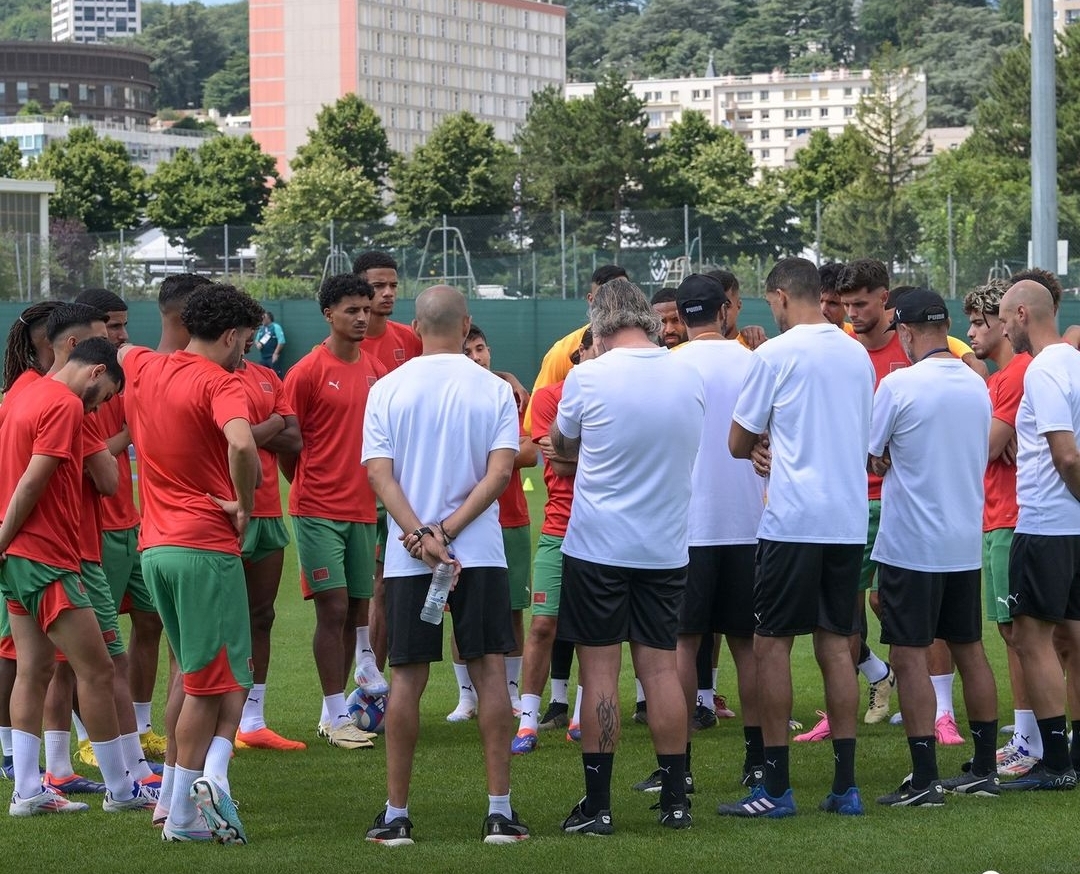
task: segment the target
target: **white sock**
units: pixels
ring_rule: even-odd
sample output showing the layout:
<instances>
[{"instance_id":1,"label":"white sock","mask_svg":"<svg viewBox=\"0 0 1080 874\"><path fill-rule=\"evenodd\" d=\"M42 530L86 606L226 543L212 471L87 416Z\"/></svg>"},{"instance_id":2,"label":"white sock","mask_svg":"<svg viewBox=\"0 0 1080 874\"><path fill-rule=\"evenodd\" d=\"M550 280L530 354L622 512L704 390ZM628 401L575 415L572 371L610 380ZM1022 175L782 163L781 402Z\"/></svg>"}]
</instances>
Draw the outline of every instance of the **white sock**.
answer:
<instances>
[{"instance_id":1,"label":"white sock","mask_svg":"<svg viewBox=\"0 0 1080 874\"><path fill-rule=\"evenodd\" d=\"M231 794L228 776L229 764L233 748L232 739L221 736L215 736L211 741L205 758L203 775L213 781L228 794Z\"/></svg>"},{"instance_id":2,"label":"white sock","mask_svg":"<svg viewBox=\"0 0 1080 874\"><path fill-rule=\"evenodd\" d=\"M325 696L321 706L320 721L320 725L326 724L330 722L330 718Z\"/></svg>"},{"instance_id":3,"label":"white sock","mask_svg":"<svg viewBox=\"0 0 1080 874\"><path fill-rule=\"evenodd\" d=\"M489 805L489 815L494 814L500 814L504 816L508 819L512 818L512 810L510 804L510 797L509 793L503 796L488 795Z\"/></svg>"},{"instance_id":4,"label":"white sock","mask_svg":"<svg viewBox=\"0 0 1080 874\"><path fill-rule=\"evenodd\" d=\"M159 800L158 807L167 812L171 803L172 795L175 779L176 765L165 765L163 768L162 779L159 794Z\"/></svg>"},{"instance_id":5,"label":"white sock","mask_svg":"<svg viewBox=\"0 0 1080 874\"><path fill-rule=\"evenodd\" d=\"M0 726L0 751L4 757L8 757L12 756L12 728L9 726Z\"/></svg>"},{"instance_id":6,"label":"white sock","mask_svg":"<svg viewBox=\"0 0 1080 874\"><path fill-rule=\"evenodd\" d=\"M174 774L174 782L169 807L168 824L182 828L189 828L198 822L200 818L194 801L190 796L190 791L194 782L203 776L202 771L190 770L176 766Z\"/></svg>"},{"instance_id":7,"label":"white sock","mask_svg":"<svg viewBox=\"0 0 1080 874\"><path fill-rule=\"evenodd\" d=\"M72 712L72 721L76 730L78 741L81 742L88 740L88 735L85 726L78 715Z\"/></svg>"},{"instance_id":8,"label":"white sock","mask_svg":"<svg viewBox=\"0 0 1080 874\"><path fill-rule=\"evenodd\" d=\"M134 781L140 781L152 776L153 772L147 762L145 753L142 747L138 731L120 736L124 751L126 765Z\"/></svg>"},{"instance_id":9,"label":"white sock","mask_svg":"<svg viewBox=\"0 0 1080 874\"><path fill-rule=\"evenodd\" d=\"M324 697L324 713L326 717L325 721L330 723L331 728L336 729L349 722L350 720L346 703L344 692L335 693Z\"/></svg>"},{"instance_id":10,"label":"white sock","mask_svg":"<svg viewBox=\"0 0 1080 874\"><path fill-rule=\"evenodd\" d=\"M540 713L541 701L541 696L529 694L521 695L521 715L520 719L519 730L529 730L535 733L538 729L538 721Z\"/></svg>"},{"instance_id":11,"label":"white sock","mask_svg":"<svg viewBox=\"0 0 1080 874\"><path fill-rule=\"evenodd\" d=\"M511 700L514 701L520 698L520 689L519 680L521 671L522 657L508 657L505 657L505 667L508 691Z\"/></svg>"},{"instance_id":12,"label":"white sock","mask_svg":"<svg viewBox=\"0 0 1080 874\"><path fill-rule=\"evenodd\" d=\"M858 664L858 669L869 683L873 684L879 682L888 676L888 665L875 654L871 651L869 657L864 661Z\"/></svg>"},{"instance_id":13,"label":"white sock","mask_svg":"<svg viewBox=\"0 0 1080 874\"><path fill-rule=\"evenodd\" d=\"M1036 717L1032 710L1014 710L1014 736L1019 744L1025 748L1030 755L1041 758L1044 752L1042 740Z\"/></svg>"},{"instance_id":14,"label":"white sock","mask_svg":"<svg viewBox=\"0 0 1080 874\"><path fill-rule=\"evenodd\" d=\"M44 738L46 771L53 776L61 779L73 776L74 772L72 767L70 753L70 731L44 731Z\"/></svg>"},{"instance_id":15,"label":"white sock","mask_svg":"<svg viewBox=\"0 0 1080 874\"><path fill-rule=\"evenodd\" d=\"M583 692L582 688L580 685L576 687L576 699L572 718L569 723L574 726L580 726L580 715Z\"/></svg>"},{"instance_id":16,"label":"white sock","mask_svg":"<svg viewBox=\"0 0 1080 874\"><path fill-rule=\"evenodd\" d=\"M474 709L477 702L477 698L473 684L466 664L459 664L454 661L454 670L459 690L459 697L458 708L463 709Z\"/></svg>"},{"instance_id":17,"label":"white sock","mask_svg":"<svg viewBox=\"0 0 1080 874\"><path fill-rule=\"evenodd\" d=\"M386 804L386 808L385 821L389 823L398 818L408 818L408 807L400 808L393 807L388 801Z\"/></svg>"},{"instance_id":18,"label":"white sock","mask_svg":"<svg viewBox=\"0 0 1080 874\"><path fill-rule=\"evenodd\" d=\"M930 679L934 688L937 700L937 709L935 717L935 721L945 713L954 713L953 706L953 696L952 692L955 673L941 675L931 675Z\"/></svg>"},{"instance_id":19,"label":"white sock","mask_svg":"<svg viewBox=\"0 0 1080 874\"><path fill-rule=\"evenodd\" d=\"M356 664L359 665L366 654L372 658L374 657L370 642L369 626L356 626L355 658Z\"/></svg>"},{"instance_id":20,"label":"white sock","mask_svg":"<svg viewBox=\"0 0 1080 874\"><path fill-rule=\"evenodd\" d=\"M551 703L567 703L568 699L568 689L569 681L566 679L557 679L551 678L551 695L550 699Z\"/></svg>"},{"instance_id":21,"label":"white sock","mask_svg":"<svg viewBox=\"0 0 1080 874\"><path fill-rule=\"evenodd\" d=\"M38 736L17 730L12 730L12 750L15 781L15 792L24 799L40 794L42 790L42 785L39 767L41 740Z\"/></svg>"},{"instance_id":22,"label":"white sock","mask_svg":"<svg viewBox=\"0 0 1080 874\"><path fill-rule=\"evenodd\" d=\"M699 689L697 692L697 702L699 706L706 707L709 711L714 711L714 704L711 690L707 689Z\"/></svg>"},{"instance_id":23,"label":"white sock","mask_svg":"<svg viewBox=\"0 0 1080 874\"><path fill-rule=\"evenodd\" d=\"M133 790L133 778L126 766L123 745L119 736L108 741L102 742L91 742L104 781L108 790L118 799L125 799L131 797Z\"/></svg>"},{"instance_id":24,"label":"white sock","mask_svg":"<svg viewBox=\"0 0 1080 874\"><path fill-rule=\"evenodd\" d=\"M713 668L711 672L712 687L711 691L712 691L714 698L716 694L718 672L718 668Z\"/></svg>"},{"instance_id":25,"label":"white sock","mask_svg":"<svg viewBox=\"0 0 1080 874\"><path fill-rule=\"evenodd\" d=\"M642 685L639 680L635 676L636 698L636 702L640 703L646 700L644 691Z\"/></svg>"},{"instance_id":26,"label":"white sock","mask_svg":"<svg viewBox=\"0 0 1080 874\"><path fill-rule=\"evenodd\" d=\"M264 703L266 691L266 683L253 685L249 692L245 702L239 726L239 730L243 732L252 732L266 727L264 715Z\"/></svg>"},{"instance_id":27,"label":"white sock","mask_svg":"<svg viewBox=\"0 0 1080 874\"><path fill-rule=\"evenodd\" d=\"M143 734L152 730L151 713L151 702L133 702L134 710L139 733Z\"/></svg>"}]
</instances>

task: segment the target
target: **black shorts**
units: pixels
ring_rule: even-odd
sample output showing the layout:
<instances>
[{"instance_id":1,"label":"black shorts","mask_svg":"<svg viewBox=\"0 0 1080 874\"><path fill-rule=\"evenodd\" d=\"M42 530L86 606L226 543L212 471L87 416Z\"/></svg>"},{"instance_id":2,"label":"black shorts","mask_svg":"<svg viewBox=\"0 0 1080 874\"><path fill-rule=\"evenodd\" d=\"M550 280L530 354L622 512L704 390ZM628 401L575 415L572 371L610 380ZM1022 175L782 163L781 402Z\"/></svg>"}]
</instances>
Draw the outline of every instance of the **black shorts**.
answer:
<instances>
[{"instance_id":1,"label":"black shorts","mask_svg":"<svg viewBox=\"0 0 1080 874\"><path fill-rule=\"evenodd\" d=\"M575 558L564 554L562 584L557 635L559 639L589 646L609 646L629 641L664 650L676 649L680 613L686 582L686 568L666 569L641 569L610 566Z\"/></svg>"},{"instance_id":2,"label":"black shorts","mask_svg":"<svg viewBox=\"0 0 1080 874\"><path fill-rule=\"evenodd\" d=\"M982 639L981 569L951 572L931 572L906 569L882 563L878 569L878 584L881 626L880 640L883 644L914 647L929 647L936 637L954 643L973 643Z\"/></svg>"},{"instance_id":3,"label":"black shorts","mask_svg":"<svg viewBox=\"0 0 1080 874\"><path fill-rule=\"evenodd\" d=\"M504 654L514 651L515 645L511 621L508 578L506 568L478 567L462 569L457 585L448 597L447 603L453 620L455 637L461 657L468 660L491 654ZM443 656L443 625L431 625L419 618L431 580L431 574L385 579L386 596L385 605L388 639L388 661L391 666L442 661Z\"/></svg>"},{"instance_id":4,"label":"black shorts","mask_svg":"<svg viewBox=\"0 0 1080 874\"><path fill-rule=\"evenodd\" d=\"M1011 617L1021 615L1054 622L1080 619L1080 535L1039 535L1014 533L1009 557L1009 608Z\"/></svg>"},{"instance_id":5,"label":"black shorts","mask_svg":"<svg viewBox=\"0 0 1080 874\"><path fill-rule=\"evenodd\" d=\"M864 544L824 544L760 540L758 544L754 600L757 623L755 633L764 636L786 637L810 633L819 628L840 635L857 634L856 608Z\"/></svg>"},{"instance_id":6,"label":"black shorts","mask_svg":"<svg viewBox=\"0 0 1080 874\"><path fill-rule=\"evenodd\" d=\"M678 628L679 634L695 635L700 634L721 633L742 637L752 637L755 629L754 606L754 581L756 544L690 547L686 589Z\"/></svg>"}]
</instances>

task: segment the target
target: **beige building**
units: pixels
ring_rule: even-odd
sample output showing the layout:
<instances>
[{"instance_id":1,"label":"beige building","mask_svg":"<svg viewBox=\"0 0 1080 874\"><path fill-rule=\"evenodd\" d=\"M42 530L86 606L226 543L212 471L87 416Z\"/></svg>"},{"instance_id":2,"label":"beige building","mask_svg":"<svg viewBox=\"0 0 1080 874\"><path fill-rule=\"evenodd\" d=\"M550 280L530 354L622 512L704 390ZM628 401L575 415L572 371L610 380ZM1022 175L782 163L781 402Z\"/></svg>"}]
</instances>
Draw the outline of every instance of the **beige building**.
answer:
<instances>
[{"instance_id":1,"label":"beige building","mask_svg":"<svg viewBox=\"0 0 1080 874\"><path fill-rule=\"evenodd\" d=\"M405 154L424 142L437 123L447 115L464 110L493 125L497 139L509 141L522 121L533 93L549 85L562 86L565 67L565 7L535 0L249 0L252 133L266 151L276 156L281 170L305 141L320 108L349 93L356 93L380 115L392 149Z\"/></svg>"},{"instance_id":2,"label":"beige building","mask_svg":"<svg viewBox=\"0 0 1080 874\"><path fill-rule=\"evenodd\" d=\"M855 118L855 109L861 96L870 91L870 71L841 69L803 75L790 75L778 71L747 76L724 76L696 78L639 80L628 83L634 94L645 102L648 119L647 134L663 134L689 110L701 111L713 124L728 127L743 138L759 168L780 168L790 163L795 150L802 145L813 131L823 129L836 136ZM910 74L913 112L924 117L926 106L926 79L922 72ZM567 98L581 97L592 93L596 83L568 83L565 90Z\"/></svg>"},{"instance_id":3,"label":"beige building","mask_svg":"<svg viewBox=\"0 0 1080 874\"><path fill-rule=\"evenodd\" d=\"M1055 30L1060 32L1068 25L1080 21L1080 0L1039 0L1039 2L1052 3L1053 13L1053 22ZM1024 24L1025 34L1030 35L1031 25L1032 0L1024 0Z\"/></svg>"}]
</instances>

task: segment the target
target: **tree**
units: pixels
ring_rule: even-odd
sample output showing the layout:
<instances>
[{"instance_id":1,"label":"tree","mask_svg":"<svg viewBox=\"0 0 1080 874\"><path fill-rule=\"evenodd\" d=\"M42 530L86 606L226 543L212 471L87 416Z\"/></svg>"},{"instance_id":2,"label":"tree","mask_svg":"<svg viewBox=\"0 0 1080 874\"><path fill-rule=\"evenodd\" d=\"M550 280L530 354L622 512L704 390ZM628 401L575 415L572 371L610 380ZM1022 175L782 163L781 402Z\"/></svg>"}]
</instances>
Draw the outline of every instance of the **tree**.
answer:
<instances>
[{"instance_id":1,"label":"tree","mask_svg":"<svg viewBox=\"0 0 1080 874\"><path fill-rule=\"evenodd\" d=\"M814 226L818 204L826 205L841 192L870 171L873 157L869 142L854 125L848 125L840 135L832 138L826 130L816 130L811 133L806 144L794 154L794 166L781 171L781 183L795 210L799 213L804 227L808 230Z\"/></svg>"},{"instance_id":2,"label":"tree","mask_svg":"<svg viewBox=\"0 0 1080 874\"><path fill-rule=\"evenodd\" d=\"M72 127L66 139L51 140L39 158L30 163L24 175L29 178L50 179L57 183L57 191L49 203L52 216L80 220L92 234L135 227L144 207L144 170L133 164L124 144L107 137L99 139L94 129L88 126Z\"/></svg>"},{"instance_id":3,"label":"tree","mask_svg":"<svg viewBox=\"0 0 1080 874\"><path fill-rule=\"evenodd\" d=\"M241 138L221 136L207 140L195 151L181 150L173 160L161 164L148 183L150 198L146 215L156 226L170 230L170 241L176 244L184 243L195 250L203 259L210 262L223 255L222 225L252 226L259 222L278 176L274 158L263 151L249 134Z\"/></svg>"},{"instance_id":4,"label":"tree","mask_svg":"<svg viewBox=\"0 0 1080 874\"><path fill-rule=\"evenodd\" d=\"M142 33L132 38L133 43L154 55L150 70L157 81L156 102L157 107L203 107L203 84L211 75L224 67L227 59L236 52L228 51L209 11L199 3L188 3L177 6L168 6L164 14L151 16Z\"/></svg>"},{"instance_id":5,"label":"tree","mask_svg":"<svg viewBox=\"0 0 1080 874\"><path fill-rule=\"evenodd\" d=\"M19 108L16 116L27 117L40 116L44 113L41 105L36 99L30 99Z\"/></svg>"},{"instance_id":6,"label":"tree","mask_svg":"<svg viewBox=\"0 0 1080 874\"><path fill-rule=\"evenodd\" d=\"M0 178L13 178L22 173L22 162L21 151L17 140L13 138L0 141Z\"/></svg>"},{"instance_id":7,"label":"tree","mask_svg":"<svg viewBox=\"0 0 1080 874\"><path fill-rule=\"evenodd\" d=\"M334 104L323 105L316 117L316 128L308 130L308 142L299 148L290 165L294 171L307 168L331 155L335 155L345 167L359 170L381 193L393 155L382 123L377 113L355 94L350 93L337 100Z\"/></svg>"},{"instance_id":8,"label":"tree","mask_svg":"<svg viewBox=\"0 0 1080 874\"><path fill-rule=\"evenodd\" d=\"M212 75L206 81L204 87L204 107L208 109L213 108L225 113L238 113L248 107L250 102L249 85L249 67L248 58L243 55L235 55L226 63L225 67Z\"/></svg>"}]
</instances>

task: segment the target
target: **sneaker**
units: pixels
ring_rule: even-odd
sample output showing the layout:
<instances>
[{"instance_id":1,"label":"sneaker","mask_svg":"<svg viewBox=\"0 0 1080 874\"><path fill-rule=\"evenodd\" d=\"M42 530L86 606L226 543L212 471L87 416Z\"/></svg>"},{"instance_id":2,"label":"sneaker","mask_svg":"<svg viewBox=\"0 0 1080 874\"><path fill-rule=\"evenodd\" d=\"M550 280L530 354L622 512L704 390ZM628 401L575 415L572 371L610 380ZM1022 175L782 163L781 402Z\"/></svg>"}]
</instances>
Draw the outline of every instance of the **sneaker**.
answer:
<instances>
[{"instance_id":1,"label":"sneaker","mask_svg":"<svg viewBox=\"0 0 1080 874\"><path fill-rule=\"evenodd\" d=\"M376 817L372 827L366 833L365 840L381 844L388 847L411 845L415 842L411 837L412 821L406 817L398 817L388 823L386 821L386 812L384 808Z\"/></svg>"},{"instance_id":2,"label":"sneaker","mask_svg":"<svg viewBox=\"0 0 1080 874\"><path fill-rule=\"evenodd\" d=\"M716 694L713 699L714 713L718 719L726 719L735 718L735 712L729 708L725 695Z\"/></svg>"},{"instance_id":3,"label":"sneaker","mask_svg":"<svg viewBox=\"0 0 1080 874\"><path fill-rule=\"evenodd\" d=\"M547 731L569 727L569 717L568 704L559 702L551 702L541 719L538 726L538 731Z\"/></svg>"},{"instance_id":4,"label":"sneaker","mask_svg":"<svg viewBox=\"0 0 1080 874\"><path fill-rule=\"evenodd\" d=\"M152 816L152 826L155 828L163 828L167 820L169 812L169 808L162 803L161 797L155 807Z\"/></svg>"},{"instance_id":5,"label":"sneaker","mask_svg":"<svg viewBox=\"0 0 1080 874\"><path fill-rule=\"evenodd\" d=\"M821 717L818 723L810 730L801 734L794 736L793 740L797 742L813 742L826 740L831 737L831 731L827 714L823 711L818 710L817 714Z\"/></svg>"},{"instance_id":6,"label":"sneaker","mask_svg":"<svg viewBox=\"0 0 1080 874\"><path fill-rule=\"evenodd\" d=\"M753 788L749 795L737 802L719 805L716 812L721 816L780 818L794 815L796 811L792 790L789 788L780 798L775 798L769 795L762 784Z\"/></svg>"},{"instance_id":7,"label":"sneaker","mask_svg":"<svg viewBox=\"0 0 1080 874\"><path fill-rule=\"evenodd\" d=\"M741 779L741 785L751 789L757 786L764 784L765 774L763 765L755 765L744 769L743 775Z\"/></svg>"},{"instance_id":8,"label":"sneaker","mask_svg":"<svg viewBox=\"0 0 1080 874\"><path fill-rule=\"evenodd\" d=\"M1044 762L1040 761L1025 774L1014 780L1004 782L1000 784L1002 790L1023 791L1045 791L1052 790L1069 791L1075 789L1077 781L1076 771L1071 767L1061 771L1055 771L1047 767Z\"/></svg>"},{"instance_id":9,"label":"sneaker","mask_svg":"<svg viewBox=\"0 0 1080 874\"><path fill-rule=\"evenodd\" d=\"M380 671L373 656L369 654L362 657L356 668L354 678L357 685L365 694L375 697L386 695L389 691L389 685Z\"/></svg>"},{"instance_id":10,"label":"sneaker","mask_svg":"<svg viewBox=\"0 0 1080 874\"><path fill-rule=\"evenodd\" d=\"M841 794L830 793L819 805L819 809L825 812L837 813L842 816L860 816L865 813L858 788L853 786Z\"/></svg>"},{"instance_id":11,"label":"sneaker","mask_svg":"<svg viewBox=\"0 0 1080 874\"><path fill-rule=\"evenodd\" d=\"M326 739L329 745L347 749L369 749L375 746L372 740L372 735L359 729L350 722L335 728L327 728Z\"/></svg>"},{"instance_id":12,"label":"sneaker","mask_svg":"<svg viewBox=\"0 0 1080 874\"><path fill-rule=\"evenodd\" d=\"M789 717L788 723L789 731L800 731L804 727L802 723L793 717Z\"/></svg>"},{"instance_id":13,"label":"sneaker","mask_svg":"<svg viewBox=\"0 0 1080 874\"><path fill-rule=\"evenodd\" d=\"M307 745L302 742L286 739L267 727L265 727L249 732L237 731L235 738L237 748L243 749L248 748L285 751L294 751L305 750Z\"/></svg>"},{"instance_id":14,"label":"sneaker","mask_svg":"<svg viewBox=\"0 0 1080 874\"><path fill-rule=\"evenodd\" d=\"M661 808L658 816L658 820L661 825L667 828L677 830L690 828L692 825L692 817L689 807L689 803L685 804L676 804L666 810ZM659 809L659 804L655 805Z\"/></svg>"},{"instance_id":15,"label":"sneaker","mask_svg":"<svg viewBox=\"0 0 1080 874\"><path fill-rule=\"evenodd\" d=\"M446 718L447 722L456 723L465 722L473 719L476 715L476 702L463 702L459 700L458 704L455 708Z\"/></svg>"},{"instance_id":16,"label":"sneaker","mask_svg":"<svg viewBox=\"0 0 1080 874\"><path fill-rule=\"evenodd\" d=\"M582 807L586 799L582 798L569 814L562 824L562 830L567 833L577 833L598 836L606 836L614 833L613 824L610 810L602 810L593 815L585 814Z\"/></svg>"},{"instance_id":17,"label":"sneaker","mask_svg":"<svg viewBox=\"0 0 1080 874\"><path fill-rule=\"evenodd\" d=\"M537 744L537 732L527 729L521 729L513 739L511 745L511 754L516 755L523 755L535 751Z\"/></svg>"},{"instance_id":18,"label":"sneaker","mask_svg":"<svg viewBox=\"0 0 1080 874\"><path fill-rule=\"evenodd\" d=\"M635 706L635 710L632 716L633 723L634 722L641 725L648 725L647 702L643 701L638 701Z\"/></svg>"},{"instance_id":19,"label":"sneaker","mask_svg":"<svg viewBox=\"0 0 1080 874\"><path fill-rule=\"evenodd\" d=\"M162 821L162 842L210 842L214 838L209 830L205 828L204 824L200 821L190 827L180 827L169 825L166 821Z\"/></svg>"},{"instance_id":20,"label":"sneaker","mask_svg":"<svg viewBox=\"0 0 1080 874\"><path fill-rule=\"evenodd\" d=\"M877 724L888 718L890 700L896 686L896 678L891 666L888 666L887 675L878 682L869 684L869 693L868 706L864 716L864 724Z\"/></svg>"},{"instance_id":21,"label":"sneaker","mask_svg":"<svg viewBox=\"0 0 1080 874\"><path fill-rule=\"evenodd\" d=\"M521 699L517 697L510 697L512 714L515 719L519 719L522 716L523 710Z\"/></svg>"},{"instance_id":22,"label":"sneaker","mask_svg":"<svg viewBox=\"0 0 1080 874\"><path fill-rule=\"evenodd\" d=\"M14 780L14 769L13 762L10 757L4 757L3 761L0 765L0 776L1 776L8 780Z\"/></svg>"},{"instance_id":23,"label":"sneaker","mask_svg":"<svg viewBox=\"0 0 1080 874\"><path fill-rule=\"evenodd\" d=\"M1013 755L1018 744L1018 740L1015 735L1010 735L1009 739L1002 747L997 749L996 754L996 762L999 766Z\"/></svg>"},{"instance_id":24,"label":"sneaker","mask_svg":"<svg viewBox=\"0 0 1080 874\"><path fill-rule=\"evenodd\" d=\"M997 766L997 771L1000 777L1021 777L1027 774L1040 762L1039 758L1031 755L1028 749L1016 742L1011 752L1005 759L1000 761Z\"/></svg>"},{"instance_id":25,"label":"sneaker","mask_svg":"<svg viewBox=\"0 0 1080 874\"><path fill-rule=\"evenodd\" d=\"M140 734L140 742L145 755L149 758L153 758L163 760L166 754L167 739L149 729L148 731Z\"/></svg>"},{"instance_id":26,"label":"sneaker","mask_svg":"<svg viewBox=\"0 0 1080 874\"><path fill-rule=\"evenodd\" d=\"M954 717L951 712L945 712L935 721L935 734L938 745L961 745L965 742L960 734Z\"/></svg>"},{"instance_id":27,"label":"sneaker","mask_svg":"<svg viewBox=\"0 0 1080 874\"><path fill-rule=\"evenodd\" d=\"M219 842L225 844L247 844L246 834L238 815L236 804L229 794L220 788L211 779L199 778L194 783L190 791L190 795L213 837Z\"/></svg>"},{"instance_id":28,"label":"sneaker","mask_svg":"<svg viewBox=\"0 0 1080 874\"><path fill-rule=\"evenodd\" d=\"M529 830L527 826L520 822L516 812L512 811L511 819L499 813L492 813L487 816L483 824L482 841L486 844L511 844L529 838Z\"/></svg>"},{"instance_id":29,"label":"sneaker","mask_svg":"<svg viewBox=\"0 0 1080 874\"><path fill-rule=\"evenodd\" d=\"M979 775L968 769L961 775L941 781L942 788L948 793L971 795L979 797L997 797L1000 793L1000 778L996 772L985 775Z\"/></svg>"},{"instance_id":30,"label":"sneaker","mask_svg":"<svg viewBox=\"0 0 1080 874\"><path fill-rule=\"evenodd\" d=\"M146 760L146 764L154 774L160 777L164 774L164 763Z\"/></svg>"},{"instance_id":31,"label":"sneaker","mask_svg":"<svg viewBox=\"0 0 1080 874\"><path fill-rule=\"evenodd\" d=\"M61 814L83 812L89 809L87 804L79 802L72 802L55 792L55 790L42 786L42 792L24 799L20 797L17 793L13 793L9 807L9 815L17 817L26 817L42 814L57 813Z\"/></svg>"},{"instance_id":32,"label":"sneaker","mask_svg":"<svg viewBox=\"0 0 1080 874\"><path fill-rule=\"evenodd\" d=\"M581 737L581 732L580 725L576 723L571 723L568 728L566 735L566 740L569 742L580 743Z\"/></svg>"},{"instance_id":33,"label":"sneaker","mask_svg":"<svg viewBox=\"0 0 1080 874\"><path fill-rule=\"evenodd\" d=\"M633 790L647 793L660 792L662 787L662 771L659 768L650 774L648 778L633 785ZM685 790L687 795L694 794L695 790L693 778L692 774L688 772L685 776Z\"/></svg>"},{"instance_id":34,"label":"sneaker","mask_svg":"<svg viewBox=\"0 0 1080 874\"><path fill-rule=\"evenodd\" d=\"M716 726L718 721L716 714L709 707L702 705L697 705L694 712L691 722L692 729L694 731L711 728Z\"/></svg>"},{"instance_id":35,"label":"sneaker","mask_svg":"<svg viewBox=\"0 0 1080 874\"><path fill-rule=\"evenodd\" d=\"M106 784L84 778L76 774L66 778L58 778L46 773L43 779L44 788L51 789L59 794L106 794Z\"/></svg>"},{"instance_id":36,"label":"sneaker","mask_svg":"<svg viewBox=\"0 0 1080 874\"><path fill-rule=\"evenodd\" d=\"M999 733L1006 735L1011 737L1015 732L1015 724L1005 724L999 729Z\"/></svg>"},{"instance_id":37,"label":"sneaker","mask_svg":"<svg viewBox=\"0 0 1080 874\"><path fill-rule=\"evenodd\" d=\"M903 717L902 713L898 711L898 712L892 715L889 720L890 725L899 726L903 724Z\"/></svg>"},{"instance_id":38,"label":"sneaker","mask_svg":"<svg viewBox=\"0 0 1080 874\"><path fill-rule=\"evenodd\" d=\"M77 756L82 763L97 768L98 764L90 739L78 741Z\"/></svg>"},{"instance_id":39,"label":"sneaker","mask_svg":"<svg viewBox=\"0 0 1080 874\"><path fill-rule=\"evenodd\" d=\"M319 738L326 738L330 730L330 723L319 721L316 731Z\"/></svg>"},{"instance_id":40,"label":"sneaker","mask_svg":"<svg viewBox=\"0 0 1080 874\"><path fill-rule=\"evenodd\" d=\"M138 783L134 783L131 795L125 798L116 799L110 792L106 792L102 805L104 811L109 813L136 810L155 810L159 797L159 791L155 788Z\"/></svg>"},{"instance_id":41,"label":"sneaker","mask_svg":"<svg viewBox=\"0 0 1080 874\"><path fill-rule=\"evenodd\" d=\"M901 784L896 792L878 798L877 802L882 805L894 807L939 807L944 805L945 797L942 781L935 781L922 790L913 788L909 778Z\"/></svg>"},{"instance_id":42,"label":"sneaker","mask_svg":"<svg viewBox=\"0 0 1080 874\"><path fill-rule=\"evenodd\" d=\"M152 773L151 775L136 782L144 786L160 791L162 780L162 775Z\"/></svg>"}]
</instances>

